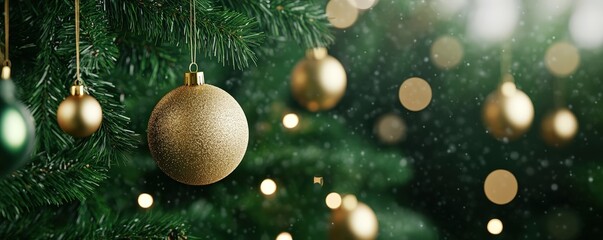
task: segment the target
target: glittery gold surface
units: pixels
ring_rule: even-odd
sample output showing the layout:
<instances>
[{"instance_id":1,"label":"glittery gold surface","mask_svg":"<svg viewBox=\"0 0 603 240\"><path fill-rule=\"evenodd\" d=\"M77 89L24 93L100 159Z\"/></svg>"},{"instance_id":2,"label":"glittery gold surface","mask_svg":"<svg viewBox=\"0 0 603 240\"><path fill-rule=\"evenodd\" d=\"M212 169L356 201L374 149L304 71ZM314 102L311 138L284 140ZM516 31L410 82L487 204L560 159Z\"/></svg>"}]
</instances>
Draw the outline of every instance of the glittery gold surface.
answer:
<instances>
[{"instance_id":1,"label":"glittery gold surface","mask_svg":"<svg viewBox=\"0 0 603 240\"><path fill-rule=\"evenodd\" d=\"M247 120L243 111L236 100L223 90L208 84L193 86L181 86L166 94L155 107L151 115L148 126L148 142L150 150L160 169L172 178L180 182L191 185L205 185L214 183L229 175L240 163L246 151L249 136Z\"/></svg>"},{"instance_id":2,"label":"glittery gold surface","mask_svg":"<svg viewBox=\"0 0 603 240\"><path fill-rule=\"evenodd\" d=\"M486 127L491 134L498 139L505 140L511 140L516 139L525 133L531 125L534 115L534 108L530 99L523 91L516 89L512 82L506 82L495 91L488 96L483 107L483 120Z\"/></svg>"},{"instance_id":3,"label":"glittery gold surface","mask_svg":"<svg viewBox=\"0 0 603 240\"><path fill-rule=\"evenodd\" d=\"M57 112L57 120L60 127L63 131L72 136L81 138L90 136L100 128L102 121L102 108L98 101L93 97L87 94L83 94L81 95L71 95L64 99L59 106Z\"/></svg>"},{"instance_id":4,"label":"glittery gold surface","mask_svg":"<svg viewBox=\"0 0 603 240\"><path fill-rule=\"evenodd\" d=\"M294 97L299 104L311 111L327 110L334 107L344 95L347 83L347 78L344 68L338 60L326 54L326 49L319 48L308 51L308 56L299 62L295 67L292 73L291 80L291 89Z\"/></svg>"}]
</instances>

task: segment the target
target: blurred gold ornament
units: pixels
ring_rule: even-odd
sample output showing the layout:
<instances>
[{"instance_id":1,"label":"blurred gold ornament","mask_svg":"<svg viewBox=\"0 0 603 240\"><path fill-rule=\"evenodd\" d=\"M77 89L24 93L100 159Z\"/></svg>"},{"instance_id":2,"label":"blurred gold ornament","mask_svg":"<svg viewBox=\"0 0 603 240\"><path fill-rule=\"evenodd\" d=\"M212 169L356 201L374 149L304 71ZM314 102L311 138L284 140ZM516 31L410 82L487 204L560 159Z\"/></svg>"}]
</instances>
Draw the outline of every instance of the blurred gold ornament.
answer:
<instances>
[{"instance_id":1,"label":"blurred gold ornament","mask_svg":"<svg viewBox=\"0 0 603 240\"><path fill-rule=\"evenodd\" d=\"M518 191L518 183L514 175L510 172L501 168L490 173L486 178L484 182L484 192L487 198L492 202L499 205L503 205L508 203L512 201L515 197Z\"/></svg>"},{"instance_id":2,"label":"blurred gold ornament","mask_svg":"<svg viewBox=\"0 0 603 240\"><path fill-rule=\"evenodd\" d=\"M296 101L310 111L317 112L315 111L326 110L333 108L340 100L344 95L347 83L346 73L343 67L339 61L333 57L327 54L326 48L315 48L306 51L306 58L300 61L295 67L292 73L291 80L291 90Z\"/></svg>"},{"instance_id":3,"label":"blurred gold ornament","mask_svg":"<svg viewBox=\"0 0 603 240\"><path fill-rule=\"evenodd\" d=\"M64 99L60 104L57 111L57 120L60 127L63 131L72 136L81 138L90 136L100 128L103 115L101 106L97 100L84 92L84 86L75 84L71 88L71 95Z\"/></svg>"},{"instance_id":4,"label":"blurred gold ornament","mask_svg":"<svg viewBox=\"0 0 603 240\"><path fill-rule=\"evenodd\" d=\"M332 223L329 235L329 240L369 240L376 239L378 232L378 221L376 216L372 209L362 202L358 202L355 196L351 195L345 195L341 201L341 205L332 211L331 219Z\"/></svg>"},{"instance_id":5,"label":"blurred gold ornament","mask_svg":"<svg viewBox=\"0 0 603 240\"><path fill-rule=\"evenodd\" d=\"M151 153L161 170L174 179L182 183L193 185L206 185L214 183L229 175L239 164L244 156L248 143L249 131L246 117L242 109L234 98L220 88L204 83L203 72L186 72L185 77L185 85L177 88L165 95L155 107L151 115L148 126L148 142Z\"/></svg>"},{"instance_id":6,"label":"blurred gold ornament","mask_svg":"<svg viewBox=\"0 0 603 240\"><path fill-rule=\"evenodd\" d=\"M511 75L507 75L506 78L510 78L502 83L499 88L490 94L487 98L483 108L483 120L489 132L495 137L500 140L510 140L518 138L528 130L532 122L534 115L534 107L529 97L523 92L515 87Z\"/></svg>"},{"instance_id":7,"label":"blurred gold ornament","mask_svg":"<svg viewBox=\"0 0 603 240\"><path fill-rule=\"evenodd\" d=\"M578 49L570 43L566 42L558 42L549 47L545 55L545 64L548 70L554 75L560 77L565 77L570 75L575 72L578 67L580 63L580 55Z\"/></svg>"},{"instance_id":8,"label":"blurred gold ornament","mask_svg":"<svg viewBox=\"0 0 603 240\"><path fill-rule=\"evenodd\" d=\"M547 114L543 119L541 132L543 138L547 144L558 147L566 144L570 142L575 136L578 130L578 122L575 116L569 109L565 108L559 108Z\"/></svg>"},{"instance_id":9,"label":"blurred gold ornament","mask_svg":"<svg viewBox=\"0 0 603 240\"><path fill-rule=\"evenodd\" d=\"M375 130L376 134L380 141L386 144L394 144L398 143L406 138L406 125L401 117L393 113L389 113L380 117L377 121L375 126Z\"/></svg>"},{"instance_id":10,"label":"blurred gold ornament","mask_svg":"<svg viewBox=\"0 0 603 240\"><path fill-rule=\"evenodd\" d=\"M411 111L420 111L424 109L428 106L431 101L432 97L432 90L428 82L421 78L415 77L411 77L413 78L406 79L401 85L399 89L399 99L401 104L407 109Z\"/></svg>"}]
</instances>

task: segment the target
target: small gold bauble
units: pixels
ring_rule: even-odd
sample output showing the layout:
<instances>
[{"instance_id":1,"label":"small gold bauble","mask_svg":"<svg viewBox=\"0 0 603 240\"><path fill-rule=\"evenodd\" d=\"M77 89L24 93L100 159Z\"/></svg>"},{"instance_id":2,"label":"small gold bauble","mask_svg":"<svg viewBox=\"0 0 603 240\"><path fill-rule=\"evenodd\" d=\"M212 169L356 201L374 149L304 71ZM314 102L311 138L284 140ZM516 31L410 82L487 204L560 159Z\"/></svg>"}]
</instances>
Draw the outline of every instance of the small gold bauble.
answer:
<instances>
[{"instance_id":1,"label":"small gold bauble","mask_svg":"<svg viewBox=\"0 0 603 240\"><path fill-rule=\"evenodd\" d=\"M518 138L528 130L532 122L534 115L534 107L529 97L523 91L516 89L515 84L511 81L506 81L495 91L488 96L483 108L483 120L489 132L495 137L500 140L510 140Z\"/></svg>"},{"instance_id":2,"label":"small gold bauble","mask_svg":"<svg viewBox=\"0 0 603 240\"><path fill-rule=\"evenodd\" d=\"M344 68L338 60L328 55L326 48L316 48L307 51L306 58L300 61L295 67L292 73L291 80L291 90L296 101L310 111L316 111L332 109L340 100L344 95L347 83L347 78Z\"/></svg>"},{"instance_id":3,"label":"small gold bauble","mask_svg":"<svg viewBox=\"0 0 603 240\"><path fill-rule=\"evenodd\" d=\"M82 85L75 85L71 87L71 95L64 99L60 104L57 111L57 120L60 128L66 133L75 137L81 138L90 136L100 128L103 115L101 106L95 98L85 93Z\"/></svg>"},{"instance_id":4,"label":"small gold bauble","mask_svg":"<svg viewBox=\"0 0 603 240\"><path fill-rule=\"evenodd\" d=\"M558 147L566 144L570 142L575 136L578 130L578 122L575 116L569 109L565 108L560 108L547 114L543 119L541 132L543 138L547 144Z\"/></svg>"},{"instance_id":5,"label":"small gold bauble","mask_svg":"<svg viewBox=\"0 0 603 240\"><path fill-rule=\"evenodd\" d=\"M377 238L378 232L378 221L376 216L372 209L362 202L358 202L355 196L351 195L345 195L343 198L340 206L332 211L331 220L331 228L329 234L329 240L372 240Z\"/></svg>"},{"instance_id":6,"label":"small gold bauble","mask_svg":"<svg viewBox=\"0 0 603 240\"><path fill-rule=\"evenodd\" d=\"M214 183L226 177L238 166L245 154L248 142L249 132L247 120L243 111L236 100L226 92L219 88L202 82L203 74L199 73L188 73L185 77L185 86L178 87L164 96L155 107L151 115L148 126L148 142L151 153L161 170L176 181L191 185L206 185ZM200 82L192 82L196 77Z\"/></svg>"}]
</instances>

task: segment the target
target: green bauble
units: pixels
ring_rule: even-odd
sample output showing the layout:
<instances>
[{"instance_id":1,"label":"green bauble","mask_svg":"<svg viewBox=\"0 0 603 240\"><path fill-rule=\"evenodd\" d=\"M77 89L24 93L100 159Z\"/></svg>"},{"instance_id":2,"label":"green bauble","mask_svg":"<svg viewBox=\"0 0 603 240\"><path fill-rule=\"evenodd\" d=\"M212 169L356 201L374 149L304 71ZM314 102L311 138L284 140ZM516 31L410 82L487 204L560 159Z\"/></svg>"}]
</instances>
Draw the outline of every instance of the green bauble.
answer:
<instances>
[{"instance_id":1,"label":"green bauble","mask_svg":"<svg viewBox=\"0 0 603 240\"><path fill-rule=\"evenodd\" d=\"M14 85L10 79L2 79L0 82L0 176L4 176L14 170L26 163L30 158L31 153L34 147L35 137L35 128L31 114L27 108L14 97Z\"/></svg>"}]
</instances>

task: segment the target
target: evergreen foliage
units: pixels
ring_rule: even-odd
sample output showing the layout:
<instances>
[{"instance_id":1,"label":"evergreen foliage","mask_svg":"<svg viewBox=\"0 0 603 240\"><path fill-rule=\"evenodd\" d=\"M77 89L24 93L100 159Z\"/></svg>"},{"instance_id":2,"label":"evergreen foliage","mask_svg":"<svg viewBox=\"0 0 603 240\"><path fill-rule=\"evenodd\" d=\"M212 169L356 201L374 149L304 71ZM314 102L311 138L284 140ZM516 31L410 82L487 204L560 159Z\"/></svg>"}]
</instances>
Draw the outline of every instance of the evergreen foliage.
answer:
<instances>
[{"instance_id":1,"label":"evergreen foliage","mask_svg":"<svg viewBox=\"0 0 603 240\"><path fill-rule=\"evenodd\" d=\"M128 83L134 86L155 85L162 75L174 80L179 69L175 65L188 50L189 0L143 1L134 0L118 1L103 1L81 0L81 55L82 77L89 93L98 100L103 108L103 124L98 132L86 139L74 139L61 131L56 122L56 108L67 95L75 74L74 2L66 0L37 1L23 0L12 0L11 5L11 47L14 78L19 87L20 97L28 106L36 120L37 146L36 155L27 166L0 180L0 210L1 220L0 236L23 238L79 239L120 238L175 238L188 235L186 221L171 214L160 214L158 209L151 214L127 212L123 215L112 214L111 201L125 202L106 192L113 188L106 185L120 180L106 181L117 166L127 164L130 153L142 143L138 134L134 133L124 107L123 95L125 80L114 77L135 74L132 68L153 79L147 83ZM225 6L220 1L196 0L198 48L208 58L241 70L257 62L256 52L266 36L270 38L282 37L279 32L264 30L277 24L264 16L261 27L254 12L237 12L236 5ZM296 34L289 33L286 37L298 37L305 31L313 38L304 40L323 45L331 40L324 42L321 36L331 39L325 21L316 21L324 18L319 6L308 3L296 3L303 6L309 6L308 10L296 9L292 14L279 17L278 24L294 25L301 24L306 27L296 29ZM253 7L266 8L269 2L256 1ZM171 63L165 76L162 71L166 62Z\"/></svg>"}]
</instances>

